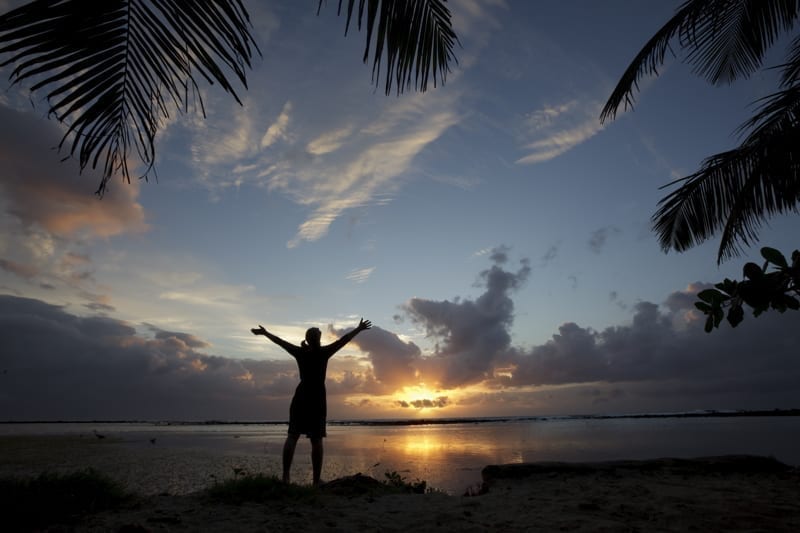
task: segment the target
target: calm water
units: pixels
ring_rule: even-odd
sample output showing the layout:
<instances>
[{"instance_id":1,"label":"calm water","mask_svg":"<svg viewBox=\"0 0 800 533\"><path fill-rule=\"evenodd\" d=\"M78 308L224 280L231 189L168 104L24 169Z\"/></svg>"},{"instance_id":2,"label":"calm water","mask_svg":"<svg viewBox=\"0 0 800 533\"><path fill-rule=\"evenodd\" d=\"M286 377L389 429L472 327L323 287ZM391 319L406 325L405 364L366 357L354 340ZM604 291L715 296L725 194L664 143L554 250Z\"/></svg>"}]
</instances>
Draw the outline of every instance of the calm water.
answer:
<instances>
[{"instance_id":1,"label":"calm water","mask_svg":"<svg viewBox=\"0 0 800 533\"><path fill-rule=\"evenodd\" d=\"M655 418L645 419L556 419L401 426L329 425L325 448L324 480L361 472L382 480L386 471L395 471L410 480L425 479L430 486L458 494L480 482L480 470L489 464L547 461L589 461L736 454L752 454L772 456L788 464L800 465L800 416L768 417ZM162 460L161 475L169 477L169 489L173 492L186 492L234 469L280 474L280 453L287 429L285 425L235 424L210 425L96 424L0 424L0 435L82 435L94 443L93 430L106 435L119 451L110 467L126 467L128 477L141 479L142 458L152 466ZM302 438L296 452L293 479L298 482L310 482L310 444Z\"/></svg>"}]
</instances>

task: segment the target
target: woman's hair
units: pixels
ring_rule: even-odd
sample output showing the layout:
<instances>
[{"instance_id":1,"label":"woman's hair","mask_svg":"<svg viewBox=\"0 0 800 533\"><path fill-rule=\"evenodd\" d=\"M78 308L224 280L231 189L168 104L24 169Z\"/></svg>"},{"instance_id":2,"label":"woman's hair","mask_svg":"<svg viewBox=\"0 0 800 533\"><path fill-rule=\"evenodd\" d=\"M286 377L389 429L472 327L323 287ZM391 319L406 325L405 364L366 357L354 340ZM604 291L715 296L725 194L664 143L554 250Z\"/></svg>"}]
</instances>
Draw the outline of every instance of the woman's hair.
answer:
<instances>
[{"instance_id":1,"label":"woman's hair","mask_svg":"<svg viewBox=\"0 0 800 533\"><path fill-rule=\"evenodd\" d=\"M317 327L312 327L307 330L305 336L305 340L301 342L301 346L307 346L310 344L316 346L320 346L321 332Z\"/></svg>"}]
</instances>

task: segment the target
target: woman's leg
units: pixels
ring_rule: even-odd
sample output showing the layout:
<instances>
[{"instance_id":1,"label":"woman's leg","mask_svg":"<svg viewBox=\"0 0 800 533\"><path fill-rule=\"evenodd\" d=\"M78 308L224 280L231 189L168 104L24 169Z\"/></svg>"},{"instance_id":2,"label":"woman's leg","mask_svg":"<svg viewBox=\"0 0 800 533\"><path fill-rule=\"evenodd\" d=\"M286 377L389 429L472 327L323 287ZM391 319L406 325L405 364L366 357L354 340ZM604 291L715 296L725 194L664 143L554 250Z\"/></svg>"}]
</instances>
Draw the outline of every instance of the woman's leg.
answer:
<instances>
[{"instance_id":1,"label":"woman's leg","mask_svg":"<svg viewBox=\"0 0 800 533\"><path fill-rule=\"evenodd\" d=\"M323 458L324 453L323 446L323 441L322 437L316 437L309 439L311 440L312 452L313 484L315 487L319 485L320 481Z\"/></svg>"},{"instance_id":2,"label":"woman's leg","mask_svg":"<svg viewBox=\"0 0 800 533\"><path fill-rule=\"evenodd\" d=\"M283 447L283 480L286 484L290 482L290 472L294 454L296 445L300 434L289 433Z\"/></svg>"}]
</instances>

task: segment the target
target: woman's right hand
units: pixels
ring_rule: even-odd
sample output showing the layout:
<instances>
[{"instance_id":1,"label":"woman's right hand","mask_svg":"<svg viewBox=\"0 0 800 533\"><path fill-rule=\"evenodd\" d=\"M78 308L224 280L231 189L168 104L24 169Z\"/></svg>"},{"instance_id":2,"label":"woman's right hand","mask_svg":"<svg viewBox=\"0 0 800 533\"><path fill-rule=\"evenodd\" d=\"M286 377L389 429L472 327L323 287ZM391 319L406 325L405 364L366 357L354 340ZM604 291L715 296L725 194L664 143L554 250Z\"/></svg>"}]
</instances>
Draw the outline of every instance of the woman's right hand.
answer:
<instances>
[{"instance_id":1,"label":"woman's right hand","mask_svg":"<svg viewBox=\"0 0 800 533\"><path fill-rule=\"evenodd\" d=\"M251 331L254 335L262 335L266 336L267 332L263 326L261 325L260 324L258 328L252 328Z\"/></svg>"}]
</instances>

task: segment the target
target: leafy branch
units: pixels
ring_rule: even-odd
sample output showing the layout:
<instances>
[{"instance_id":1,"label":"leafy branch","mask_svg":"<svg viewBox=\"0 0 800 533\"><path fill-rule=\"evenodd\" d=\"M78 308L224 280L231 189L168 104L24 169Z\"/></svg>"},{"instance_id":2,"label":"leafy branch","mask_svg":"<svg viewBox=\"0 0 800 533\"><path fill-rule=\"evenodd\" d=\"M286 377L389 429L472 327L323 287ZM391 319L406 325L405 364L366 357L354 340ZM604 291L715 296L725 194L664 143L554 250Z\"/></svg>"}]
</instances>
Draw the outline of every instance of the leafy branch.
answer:
<instances>
[{"instance_id":1,"label":"leafy branch","mask_svg":"<svg viewBox=\"0 0 800 533\"><path fill-rule=\"evenodd\" d=\"M706 315L705 331L710 332L719 326L725 317L733 328L744 320L744 304L753 309L753 315L757 317L771 308L783 314L787 309L796 310L800 309L800 272L800 250L796 250L791 254L791 264L780 251L769 247L763 247L760 252L765 261L762 267L750 261L743 268L743 281L737 281L726 278L723 282L715 284L715 288L703 290L696 295L700 299L694 306Z\"/></svg>"}]
</instances>

